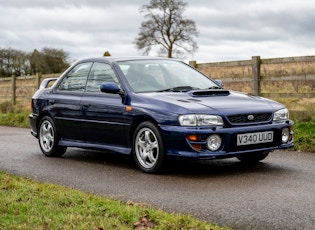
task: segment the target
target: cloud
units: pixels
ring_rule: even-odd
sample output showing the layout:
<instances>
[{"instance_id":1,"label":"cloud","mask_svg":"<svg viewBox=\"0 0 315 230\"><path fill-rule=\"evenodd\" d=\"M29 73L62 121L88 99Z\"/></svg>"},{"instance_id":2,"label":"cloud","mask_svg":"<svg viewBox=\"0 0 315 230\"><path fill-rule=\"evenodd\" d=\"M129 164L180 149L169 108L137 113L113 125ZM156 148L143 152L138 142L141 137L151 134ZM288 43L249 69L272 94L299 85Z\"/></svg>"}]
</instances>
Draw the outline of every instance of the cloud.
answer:
<instances>
[{"instance_id":1,"label":"cloud","mask_svg":"<svg viewBox=\"0 0 315 230\"><path fill-rule=\"evenodd\" d=\"M0 37L0 41L2 46L25 50L29 52L36 48L40 49L46 46L53 47L58 47L70 52L71 56L75 59L81 58L87 56L100 56L107 50L120 55L129 50L135 55L135 50L133 46L132 41L136 35L139 26L140 16L134 16L138 9L138 5L125 5L120 8L118 4L95 4L100 1L89 1L87 6L86 1L77 1L72 5L58 4L58 1L29 1L28 4L23 6L21 11L21 6L8 5L0 5L0 15L10 15L9 20L1 26L2 33ZM114 48L118 50L111 50Z\"/></svg>"},{"instance_id":2,"label":"cloud","mask_svg":"<svg viewBox=\"0 0 315 230\"><path fill-rule=\"evenodd\" d=\"M241 59L246 55L249 60L251 55L258 55L266 57L270 57L304 55L314 55L315 51L313 46L315 21L314 15L315 3L309 0L295 1L286 1L285 4L281 1L270 1L211 1L200 4L192 4L187 10L187 15L192 16L196 23L200 32L200 36L197 40L200 48L198 54L199 57L205 61L210 60L217 60L219 56L224 59L235 60ZM205 49L208 55L203 55Z\"/></svg>"},{"instance_id":3,"label":"cloud","mask_svg":"<svg viewBox=\"0 0 315 230\"><path fill-rule=\"evenodd\" d=\"M60 48L70 53L71 59L79 59L84 57L101 56L105 51L109 51L112 55L123 56L129 56L138 54L134 44L141 23L144 19L143 15L139 13L138 8L144 4L148 4L150 0L137 0L133 1L125 0L114 1L84 0L69 1L53 0L32 0L8 1L0 0L0 13L1 17L0 26L0 48L11 48L30 52L34 49L39 49L46 47ZM220 1L214 0L187 0L188 5L184 14L186 18L193 19L199 31L199 36L196 40L199 47L198 52L187 58L205 62L214 61L237 60L249 59L253 56L259 55L266 58L272 57L314 55L315 51L314 43L315 37L315 3L311 0L288 0L284 2L280 0L268 0L264 1L252 0L224 0Z\"/></svg>"}]
</instances>

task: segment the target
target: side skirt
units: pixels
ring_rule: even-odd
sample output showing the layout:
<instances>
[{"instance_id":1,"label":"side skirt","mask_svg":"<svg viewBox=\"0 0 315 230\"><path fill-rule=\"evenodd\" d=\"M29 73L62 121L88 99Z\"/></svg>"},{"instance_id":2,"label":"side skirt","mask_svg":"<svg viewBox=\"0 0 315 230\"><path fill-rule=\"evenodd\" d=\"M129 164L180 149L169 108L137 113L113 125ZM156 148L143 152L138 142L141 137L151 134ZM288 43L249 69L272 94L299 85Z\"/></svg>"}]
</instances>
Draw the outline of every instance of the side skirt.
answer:
<instances>
[{"instance_id":1,"label":"side skirt","mask_svg":"<svg viewBox=\"0 0 315 230\"><path fill-rule=\"evenodd\" d=\"M116 146L100 144L92 143L81 142L68 140L60 140L59 143L60 146L73 147L81 148L85 149L89 149L106 150L116 152L123 154L127 154L127 155L131 154L131 148L125 147Z\"/></svg>"}]
</instances>

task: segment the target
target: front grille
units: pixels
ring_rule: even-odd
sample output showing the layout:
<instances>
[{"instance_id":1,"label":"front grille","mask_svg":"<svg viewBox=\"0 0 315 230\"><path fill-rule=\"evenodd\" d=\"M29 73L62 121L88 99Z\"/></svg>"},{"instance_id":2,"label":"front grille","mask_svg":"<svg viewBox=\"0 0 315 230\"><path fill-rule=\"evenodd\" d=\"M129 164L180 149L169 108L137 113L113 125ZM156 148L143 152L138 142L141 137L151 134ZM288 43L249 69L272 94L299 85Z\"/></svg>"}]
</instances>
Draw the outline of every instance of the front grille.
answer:
<instances>
[{"instance_id":1,"label":"front grille","mask_svg":"<svg viewBox=\"0 0 315 230\"><path fill-rule=\"evenodd\" d=\"M270 113L262 113L260 114L249 114L233 115L227 116L228 119L231 124L239 124L254 123L258 123L267 122L271 120L272 114Z\"/></svg>"}]
</instances>

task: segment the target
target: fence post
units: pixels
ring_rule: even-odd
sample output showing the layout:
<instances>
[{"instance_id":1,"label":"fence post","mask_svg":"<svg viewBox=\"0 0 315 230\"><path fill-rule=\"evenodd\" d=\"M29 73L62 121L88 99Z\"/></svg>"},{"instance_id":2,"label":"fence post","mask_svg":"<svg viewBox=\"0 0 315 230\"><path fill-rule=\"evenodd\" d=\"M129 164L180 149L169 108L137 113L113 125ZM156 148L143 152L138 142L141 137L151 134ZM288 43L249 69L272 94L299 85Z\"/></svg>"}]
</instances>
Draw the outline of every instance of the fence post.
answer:
<instances>
[{"instance_id":1,"label":"fence post","mask_svg":"<svg viewBox=\"0 0 315 230\"><path fill-rule=\"evenodd\" d=\"M12 75L12 89L11 87L12 94L12 98L11 96L12 101L12 105L15 105L16 103L16 75Z\"/></svg>"},{"instance_id":2,"label":"fence post","mask_svg":"<svg viewBox=\"0 0 315 230\"><path fill-rule=\"evenodd\" d=\"M252 56L252 91L253 95L255 95L259 96L260 94L260 66L261 62L260 60L260 56Z\"/></svg>"},{"instance_id":3,"label":"fence post","mask_svg":"<svg viewBox=\"0 0 315 230\"><path fill-rule=\"evenodd\" d=\"M36 90L39 89L41 80L41 73L37 73L36 76Z\"/></svg>"},{"instance_id":4,"label":"fence post","mask_svg":"<svg viewBox=\"0 0 315 230\"><path fill-rule=\"evenodd\" d=\"M197 67L197 62L195 61L189 61L189 65L195 68Z\"/></svg>"}]
</instances>

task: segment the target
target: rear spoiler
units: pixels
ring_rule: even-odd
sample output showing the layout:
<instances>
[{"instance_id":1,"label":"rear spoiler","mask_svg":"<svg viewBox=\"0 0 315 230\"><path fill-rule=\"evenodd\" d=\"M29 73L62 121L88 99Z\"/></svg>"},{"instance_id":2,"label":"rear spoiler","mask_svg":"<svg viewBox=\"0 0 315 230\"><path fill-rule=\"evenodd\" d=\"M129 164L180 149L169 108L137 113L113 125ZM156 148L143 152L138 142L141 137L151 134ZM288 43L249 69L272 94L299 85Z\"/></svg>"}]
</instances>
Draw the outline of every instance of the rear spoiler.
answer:
<instances>
[{"instance_id":1,"label":"rear spoiler","mask_svg":"<svg viewBox=\"0 0 315 230\"><path fill-rule=\"evenodd\" d=\"M48 87L46 86L48 86L50 82L55 81L59 78L47 78L43 80L40 85L39 89L43 89Z\"/></svg>"}]
</instances>

